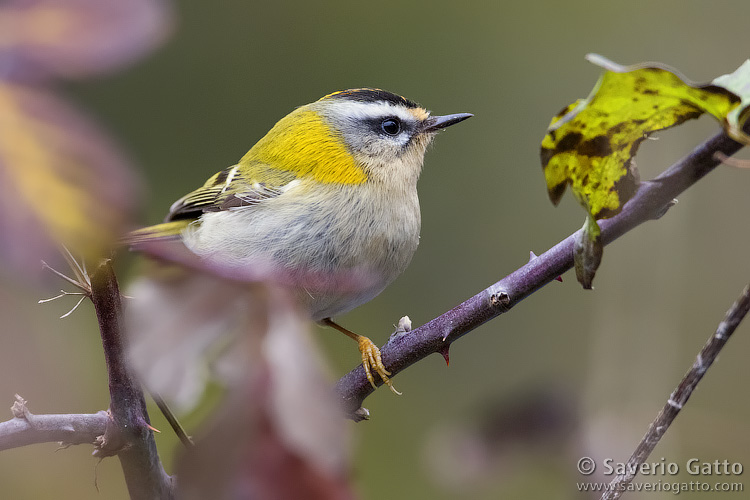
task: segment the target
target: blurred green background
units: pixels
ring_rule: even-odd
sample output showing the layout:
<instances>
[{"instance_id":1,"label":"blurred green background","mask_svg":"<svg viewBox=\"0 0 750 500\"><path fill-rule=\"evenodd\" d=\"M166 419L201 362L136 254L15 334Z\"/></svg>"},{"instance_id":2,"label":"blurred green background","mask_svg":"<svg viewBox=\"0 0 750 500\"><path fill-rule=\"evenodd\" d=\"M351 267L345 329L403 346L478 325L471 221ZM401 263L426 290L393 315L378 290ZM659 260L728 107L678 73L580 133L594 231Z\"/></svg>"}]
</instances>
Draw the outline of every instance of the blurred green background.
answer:
<instances>
[{"instance_id":1,"label":"blurred green background","mask_svg":"<svg viewBox=\"0 0 750 500\"><path fill-rule=\"evenodd\" d=\"M157 223L174 200L235 161L285 113L335 90L365 86L384 88L416 100L437 114L472 112L476 117L440 135L428 153L420 186L423 222L421 245L408 271L377 299L339 319L347 327L383 343L401 315L409 315L417 327L525 264L531 249L538 255L581 226L584 214L568 194L556 210L548 200L538 156L539 144L551 117L566 104L589 93L600 71L583 59L592 51L624 64L653 60L672 65L696 82L734 71L749 55L746 37L750 3L741 1L522 2L218 2L178 1L176 35L150 58L121 73L68 86L65 91L105 125L138 163L146 183L141 223ZM574 483L588 480L574 470L581 455L624 462L749 277L750 171L721 167L685 194L663 219L641 226L607 248L593 291L582 291L571 273L452 346L450 369L438 355L422 361L394 378L402 398L380 389L366 401L373 420L353 425L357 438L353 474L362 499L591 498L577 492ZM0 312L5 324L0 360L0 400L10 406L14 392L29 400L31 412L86 412L106 408L108 397L101 350L90 304L66 320L56 320L69 304L35 305L40 291L19 286L0 290ZM749 324L743 324L651 458L684 465L688 458L729 460L750 467ZM55 445L41 445L0 453L0 480L5 498L127 498L118 462L110 458L98 464L85 445L54 453ZM719 128L709 117L647 140L636 160L644 179L651 178ZM354 346L340 335L322 329L317 332L338 375L358 364ZM166 430L156 438L167 466L177 442L154 412L156 426ZM744 477L694 477L683 473L677 476L651 476L640 481L743 481ZM692 498L747 498L748 483L744 493L694 493ZM626 498L671 498L673 493L641 493ZM538 403L551 418L535 419Z\"/></svg>"}]
</instances>

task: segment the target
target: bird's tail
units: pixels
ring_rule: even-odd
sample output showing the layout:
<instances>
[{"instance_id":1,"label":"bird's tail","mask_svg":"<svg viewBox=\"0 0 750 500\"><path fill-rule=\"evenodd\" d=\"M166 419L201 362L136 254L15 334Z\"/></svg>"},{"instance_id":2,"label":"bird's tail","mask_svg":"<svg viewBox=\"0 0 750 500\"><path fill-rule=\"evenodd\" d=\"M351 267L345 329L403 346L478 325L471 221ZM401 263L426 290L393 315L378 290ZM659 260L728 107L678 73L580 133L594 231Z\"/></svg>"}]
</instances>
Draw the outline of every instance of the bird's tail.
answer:
<instances>
[{"instance_id":1,"label":"bird's tail","mask_svg":"<svg viewBox=\"0 0 750 500\"><path fill-rule=\"evenodd\" d=\"M123 238L122 243L132 246L136 246L140 244L156 241L174 239L178 237L188 226L193 221L189 219L183 219L159 224L142 228L131 232Z\"/></svg>"}]
</instances>

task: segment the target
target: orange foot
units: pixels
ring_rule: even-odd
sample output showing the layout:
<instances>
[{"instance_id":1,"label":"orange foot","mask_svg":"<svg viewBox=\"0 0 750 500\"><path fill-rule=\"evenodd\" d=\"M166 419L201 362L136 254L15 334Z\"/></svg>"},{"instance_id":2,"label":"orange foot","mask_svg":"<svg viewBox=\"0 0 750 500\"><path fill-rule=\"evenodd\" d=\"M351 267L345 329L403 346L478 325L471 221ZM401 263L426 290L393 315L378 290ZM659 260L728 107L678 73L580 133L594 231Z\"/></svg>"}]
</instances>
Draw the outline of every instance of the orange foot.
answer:
<instances>
[{"instance_id":1,"label":"orange foot","mask_svg":"<svg viewBox=\"0 0 750 500\"><path fill-rule=\"evenodd\" d=\"M373 388L377 388L373 375L373 372L377 373L383 381L390 389L394 394L401 395L401 393L394 388L391 381L388 376L391 374L385 367L382 361L380 349L368 338L357 334L339 325L330 318L325 318L320 323L331 327L343 333L358 342L358 347L361 354L363 368L365 369L367 378Z\"/></svg>"},{"instance_id":2,"label":"orange foot","mask_svg":"<svg viewBox=\"0 0 750 500\"><path fill-rule=\"evenodd\" d=\"M368 380L374 388L377 388L372 373L374 370L394 394L401 395L400 391L396 390L388 376L391 374L385 367L382 361L380 349L367 337L358 335L358 345L362 358L362 364L365 370Z\"/></svg>"}]
</instances>

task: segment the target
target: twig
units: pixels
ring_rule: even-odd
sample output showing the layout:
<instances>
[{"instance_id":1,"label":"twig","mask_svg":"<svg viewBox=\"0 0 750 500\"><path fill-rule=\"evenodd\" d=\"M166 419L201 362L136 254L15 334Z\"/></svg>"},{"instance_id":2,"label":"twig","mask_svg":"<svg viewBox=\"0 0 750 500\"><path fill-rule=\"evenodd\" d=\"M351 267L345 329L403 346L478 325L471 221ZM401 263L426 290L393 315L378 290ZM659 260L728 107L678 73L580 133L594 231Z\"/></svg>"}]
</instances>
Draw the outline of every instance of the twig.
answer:
<instances>
[{"instance_id":1,"label":"twig","mask_svg":"<svg viewBox=\"0 0 750 500\"><path fill-rule=\"evenodd\" d=\"M94 414L70 414L36 415L29 412L25 400L16 394L16 400L11 409L14 417L10 420L0 423L0 451L33 444L49 442L59 442L63 445L84 444L95 444L98 436L104 435L107 426L111 421L107 412L101 411Z\"/></svg>"},{"instance_id":2,"label":"twig","mask_svg":"<svg viewBox=\"0 0 750 500\"><path fill-rule=\"evenodd\" d=\"M692 367L685 375L653 422L626 464L625 474L619 474L612 480L600 500L615 500L619 498L635 477L640 466L646 460L686 403L694 390L716 358L728 340L750 309L750 284L742 292L740 296L728 311L724 319L719 325L715 333L706 343L698 355Z\"/></svg>"},{"instance_id":3,"label":"twig","mask_svg":"<svg viewBox=\"0 0 750 500\"><path fill-rule=\"evenodd\" d=\"M53 273L84 290L82 299L90 296L97 315L109 380L110 402L109 411L92 414L52 415L34 415L29 412L25 401L18 395L12 409L15 418L0 424L0 450L37 443L58 441L67 444L91 443L95 445L94 455L101 457L117 455L120 460L126 482L131 499L174 499L172 480L162 467L154 440L144 397L139 383L132 375L125 361L125 348L123 334L121 297L116 277L109 260L104 262L90 278L85 268L78 265L68 253L77 280L70 278L46 265ZM72 294L64 291L59 297Z\"/></svg>"},{"instance_id":4,"label":"twig","mask_svg":"<svg viewBox=\"0 0 750 500\"><path fill-rule=\"evenodd\" d=\"M125 348L123 336L121 298L115 274L110 261L105 261L91 277L92 299L99 324L109 381L111 417L116 425L107 427L98 456L117 455L120 460L126 482L131 499L170 499L174 497L171 478L163 470L152 433L143 393L138 382L132 375L126 363Z\"/></svg>"},{"instance_id":5,"label":"twig","mask_svg":"<svg viewBox=\"0 0 750 500\"><path fill-rule=\"evenodd\" d=\"M194 445L192 438L188 435L181 423L169 406L159 393L155 391L149 390L149 394L166 419L181 442L186 448L192 448Z\"/></svg>"},{"instance_id":6,"label":"twig","mask_svg":"<svg viewBox=\"0 0 750 500\"><path fill-rule=\"evenodd\" d=\"M67 247L63 246L62 251L64 257L69 266L74 273L77 281L83 285L87 285L90 292L91 284L90 277L86 268L85 260L82 260L80 264Z\"/></svg>"},{"instance_id":7,"label":"twig","mask_svg":"<svg viewBox=\"0 0 750 500\"><path fill-rule=\"evenodd\" d=\"M51 267L51 266L44 261L42 261L42 265L44 269L48 270L60 278L72 285L82 290L84 294L90 295L91 292L90 287L90 283L88 283L88 280L77 280L73 279ZM78 271L74 269L74 271Z\"/></svg>"},{"instance_id":8,"label":"twig","mask_svg":"<svg viewBox=\"0 0 750 500\"><path fill-rule=\"evenodd\" d=\"M393 337L381 350L382 359L388 371L395 375L412 364L433 353L446 354L451 343L477 327L505 312L573 266L573 250L576 234L573 234L546 252L491 286L449 311L405 335ZM721 163L713 156L717 151L729 157L743 147L723 133L719 133L703 143L652 181L641 183L638 191L617 216L600 222L602 243L606 245L643 222L660 217L676 196L710 172ZM336 388L344 402L345 408L351 419L360 420L366 413L359 408L365 398L373 392L362 367L358 366L339 380Z\"/></svg>"}]
</instances>

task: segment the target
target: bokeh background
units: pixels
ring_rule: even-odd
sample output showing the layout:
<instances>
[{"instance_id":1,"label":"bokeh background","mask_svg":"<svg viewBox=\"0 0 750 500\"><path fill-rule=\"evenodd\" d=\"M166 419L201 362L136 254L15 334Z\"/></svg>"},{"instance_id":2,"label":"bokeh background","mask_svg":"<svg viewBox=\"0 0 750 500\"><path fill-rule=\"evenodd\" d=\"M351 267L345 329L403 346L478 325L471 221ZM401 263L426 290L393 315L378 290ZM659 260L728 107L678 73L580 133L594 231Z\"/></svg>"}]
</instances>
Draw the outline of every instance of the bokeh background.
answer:
<instances>
[{"instance_id":1,"label":"bokeh background","mask_svg":"<svg viewBox=\"0 0 750 500\"><path fill-rule=\"evenodd\" d=\"M566 104L589 93L600 71L582 57L594 51L622 64L653 60L671 65L698 82L734 71L750 54L746 37L750 3L740 1L524 2L217 2L177 1L175 35L152 56L123 72L64 85L63 92L99 119L135 161L145 182L141 223L157 223L174 200L235 161L285 113L334 90L371 85L400 93L438 113L473 112L476 117L440 135L429 152L420 186L423 223L421 245L408 271L377 299L339 319L346 327L384 342L400 316L409 314L416 327L450 308L527 262L529 251L541 253L582 225L583 213L569 194L557 209L548 201L538 156L539 144L550 118ZM353 425L357 439L353 475L362 499L590 498L576 491L574 483L588 480L575 471L580 456L625 462L649 424L749 277L750 171L722 167L684 194L663 219L645 224L606 248L594 291L582 291L571 273L453 345L449 369L440 356L431 356L394 378L402 398L380 389L366 401L373 420ZM2 345L0 352L0 400L10 407L14 392L27 398L33 413L97 411L108 404L106 377L92 309L88 304L66 320L57 320L73 303L36 304L36 300L56 293L4 279L0 294ZM743 324L654 453L651 461L684 465L688 459L737 461L750 469L749 325ZM127 498L118 462L110 458L98 464L87 445L56 452L55 445L41 445L0 453L0 481L4 498ZM636 161L644 179L652 178L719 127L708 117L646 141ZM336 375L355 367L358 357L350 340L321 328L317 333ZM156 438L168 468L177 442L167 431ZM746 498L750 482L743 493L693 493L692 498ZM696 481L685 474L639 478L646 482ZM747 482L748 472L738 477L700 476L701 481ZM671 498L673 493L646 493L626 498ZM154 410L155 426L167 429Z\"/></svg>"}]
</instances>

